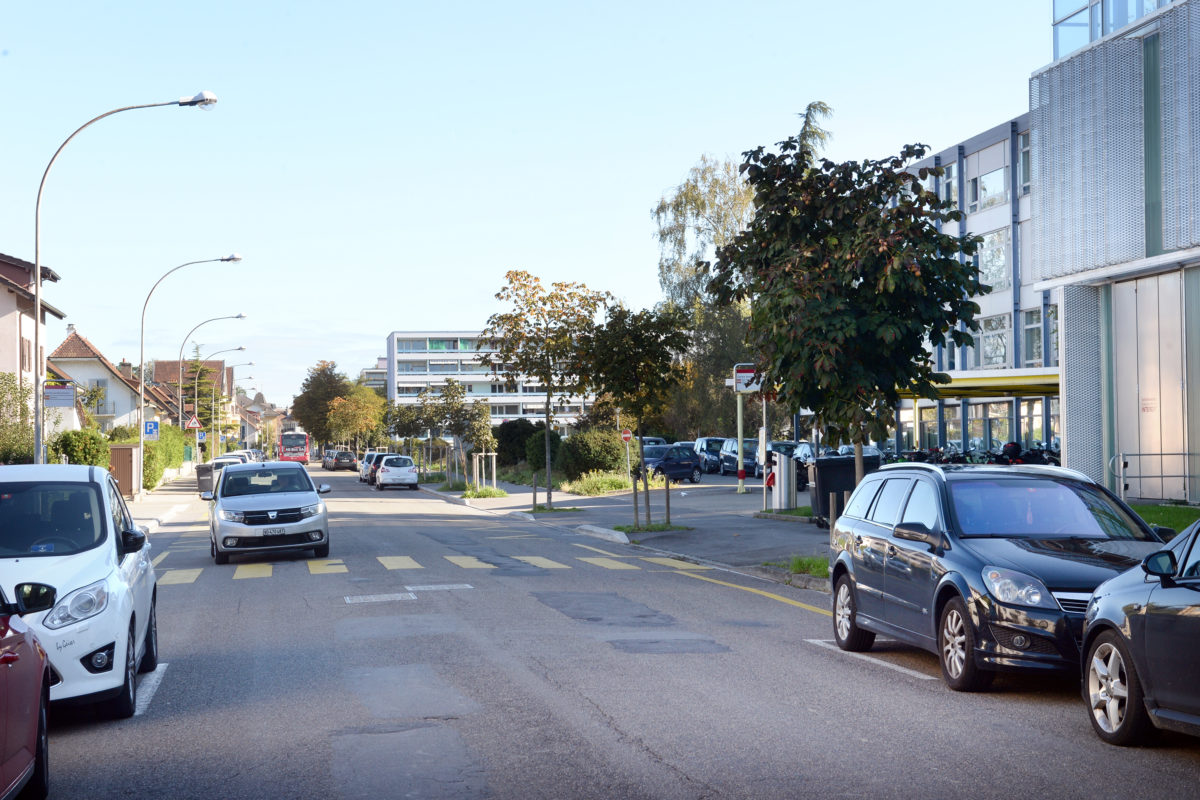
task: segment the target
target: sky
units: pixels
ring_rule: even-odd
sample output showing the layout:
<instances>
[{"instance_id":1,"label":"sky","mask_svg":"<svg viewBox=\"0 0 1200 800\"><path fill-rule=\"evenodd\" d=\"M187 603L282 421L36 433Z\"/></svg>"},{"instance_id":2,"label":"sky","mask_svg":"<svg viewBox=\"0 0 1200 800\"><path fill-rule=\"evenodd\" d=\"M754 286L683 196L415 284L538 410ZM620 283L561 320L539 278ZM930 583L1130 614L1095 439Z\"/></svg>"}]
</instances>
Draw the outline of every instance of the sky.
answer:
<instances>
[{"instance_id":1,"label":"sky","mask_svg":"<svg viewBox=\"0 0 1200 800\"><path fill-rule=\"evenodd\" d=\"M66 337L69 322L112 361L138 361L143 303L147 361L246 347L217 357L234 366L236 385L286 407L318 361L333 361L351 380L385 354L386 336L394 330L480 330L501 307L495 297L511 268L610 292L632 308L650 307L662 299L652 209L704 155L740 161L742 152L781 141L799 130L801 112L812 99L832 105L826 157L837 160L886 157L912 141L942 149L1028 111L1028 75L1052 61L1050 0L928 0L660 2L410 2L406 0L209 0L203 2L61 0L53 3L4 3L0 13L0 252L33 262L37 187L55 150L76 128L105 111L213 91L220 101L207 109L168 107L127 111L97 122L67 144L47 178L41 212L41 260L62 278L43 287L43 299L67 314L47 327L47 355ZM154 284L174 266L236 253L242 262L188 265ZM188 340L187 332L207 319L240 314L247 318L206 323Z\"/></svg>"}]
</instances>

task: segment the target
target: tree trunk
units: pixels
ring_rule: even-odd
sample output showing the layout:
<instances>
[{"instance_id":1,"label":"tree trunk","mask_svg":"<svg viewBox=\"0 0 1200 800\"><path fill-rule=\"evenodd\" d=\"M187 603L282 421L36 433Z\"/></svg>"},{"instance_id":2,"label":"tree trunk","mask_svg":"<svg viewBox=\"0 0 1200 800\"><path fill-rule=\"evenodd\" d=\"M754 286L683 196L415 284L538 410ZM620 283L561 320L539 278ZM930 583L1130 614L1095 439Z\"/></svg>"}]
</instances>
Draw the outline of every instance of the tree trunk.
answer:
<instances>
[{"instance_id":1,"label":"tree trunk","mask_svg":"<svg viewBox=\"0 0 1200 800\"><path fill-rule=\"evenodd\" d=\"M552 476L551 453L550 431L551 415L550 411L551 407L552 393L548 391L546 396L544 440L545 452L546 482L546 505L547 509L552 509ZM547 380L547 388L549 389L551 383Z\"/></svg>"}]
</instances>

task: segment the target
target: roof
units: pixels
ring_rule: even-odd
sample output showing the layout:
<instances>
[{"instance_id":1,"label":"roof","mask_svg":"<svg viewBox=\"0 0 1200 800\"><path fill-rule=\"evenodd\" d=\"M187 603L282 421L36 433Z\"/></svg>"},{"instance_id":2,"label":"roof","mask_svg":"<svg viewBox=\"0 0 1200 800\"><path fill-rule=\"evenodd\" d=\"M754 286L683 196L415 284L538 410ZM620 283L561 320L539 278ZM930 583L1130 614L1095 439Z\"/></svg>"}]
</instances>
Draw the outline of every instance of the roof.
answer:
<instances>
[{"instance_id":1,"label":"roof","mask_svg":"<svg viewBox=\"0 0 1200 800\"><path fill-rule=\"evenodd\" d=\"M109 371L132 391L136 393L140 392L138 382L123 375L118 368L105 358L96 347L76 331L72 331L67 337L49 357L48 360L96 360L106 367ZM146 383L146 397L153 400L156 404L162 402L161 397L154 392L152 384Z\"/></svg>"},{"instance_id":2,"label":"roof","mask_svg":"<svg viewBox=\"0 0 1200 800\"><path fill-rule=\"evenodd\" d=\"M10 291L29 300L32 303L34 299L34 294L31 290L12 280L6 276L0 274L0 285ZM54 315L59 319L65 319L66 314L43 300L42 303L43 309Z\"/></svg>"},{"instance_id":3,"label":"roof","mask_svg":"<svg viewBox=\"0 0 1200 800\"><path fill-rule=\"evenodd\" d=\"M26 272L32 274L35 264L16 257L0 253L0 264L5 264L22 269ZM55 282L60 281L60 276L53 270L43 264L41 266L41 273L43 281L48 280Z\"/></svg>"},{"instance_id":4,"label":"roof","mask_svg":"<svg viewBox=\"0 0 1200 800\"><path fill-rule=\"evenodd\" d=\"M1060 394L1060 377L1058 368L1006 369L950 372L950 383L937 386L938 396L944 398L1034 397L1047 396L1056 396ZM915 394L910 391L900 391L901 398L915 398Z\"/></svg>"}]
</instances>

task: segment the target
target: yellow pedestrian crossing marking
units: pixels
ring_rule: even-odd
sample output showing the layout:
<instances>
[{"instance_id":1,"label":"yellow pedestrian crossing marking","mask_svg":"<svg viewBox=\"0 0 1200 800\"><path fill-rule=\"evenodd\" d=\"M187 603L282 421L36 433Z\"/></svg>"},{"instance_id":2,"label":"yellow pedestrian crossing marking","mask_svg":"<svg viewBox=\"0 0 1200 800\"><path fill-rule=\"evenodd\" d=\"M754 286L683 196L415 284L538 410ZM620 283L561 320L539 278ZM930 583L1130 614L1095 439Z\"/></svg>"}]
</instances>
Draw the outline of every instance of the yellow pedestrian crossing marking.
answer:
<instances>
[{"instance_id":1,"label":"yellow pedestrian crossing marking","mask_svg":"<svg viewBox=\"0 0 1200 800\"><path fill-rule=\"evenodd\" d=\"M152 565L156 567L170 554L170 550L165 550L156 558L152 560Z\"/></svg>"},{"instance_id":2,"label":"yellow pedestrian crossing marking","mask_svg":"<svg viewBox=\"0 0 1200 800\"><path fill-rule=\"evenodd\" d=\"M469 569L494 569L495 566L482 561L475 557L469 556L445 556L446 560L462 568Z\"/></svg>"},{"instance_id":3,"label":"yellow pedestrian crossing marking","mask_svg":"<svg viewBox=\"0 0 1200 800\"><path fill-rule=\"evenodd\" d=\"M273 564L267 564L241 564L237 566L233 576L234 579L269 578L273 573Z\"/></svg>"},{"instance_id":4,"label":"yellow pedestrian crossing marking","mask_svg":"<svg viewBox=\"0 0 1200 800\"><path fill-rule=\"evenodd\" d=\"M157 577L157 581L158 585L186 584L195 582L203 570L198 568L196 569L179 569L167 570Z\"/></svg>"},{"instance_id":5,"label":"yellow pedestrian crossing marking","mask_svg":"<svg viewBox=\"0 0 1200 800\"><path fill-rule=\"evenodd\" d=\"M515 559L535 567L546 569L571 569L568 565L563 564L544 557L528 556L516 556Z\"/></svg>"},{"instance_id":6,"label":"yellow pedestrian crossing marking","mask_svg":"<svg viewBox=\"0 0 1200 800\"><path fill-rule=\"evenodd\" d=\"M323 574L331 574L344 573L349 572L342 560L311 560L307 562L308 567L310 574L316 575Z\"/></svg>"},{"instance_id":7,"label":"yellow pedestrian crossing marking","mask_svg":"<svg viewBox=\"0 0 1200 800\"><path fill-rule=\"evenodd\" d=\"M681 570L708 570L713 568L711 567L697 564L676 559L660 557L641 557L641 560L658 565Z\"/></svg>"},{"instance_id":8,"label":"yellow pedestrian crossing marking","mask_svg":"<svg viewBox=\"0 0 1200 800\"><path fill-rule=\"evenodd\" d=\"M606 551L598 548L583 544L575 543L575 546L592 551L611 558L626 558L631 556L624 556Z\"/></svg>"},{"instance_id":9,"label":"yellow pedestrian crossing marking","mask_svg":"<svg viewBox=\"0 0 1200 800\"><path fill-rule=\"evenodd\" d=\"M415 569L422 569L423 567L414 559L408 556L381 556L376 559L388 570Z\"/></svg>"},{"instance_id":10,"label":"yellow pedestrian crossing marking","mask_svg":"<svg viewBox=\"0 0 1200 800\"><path fill-rule=\"evenodd\" d=\"M611 558L601 557L580 557L579 560L593 565L612 570L639 570L639 566Z\"/></svg>"}]
</instances>

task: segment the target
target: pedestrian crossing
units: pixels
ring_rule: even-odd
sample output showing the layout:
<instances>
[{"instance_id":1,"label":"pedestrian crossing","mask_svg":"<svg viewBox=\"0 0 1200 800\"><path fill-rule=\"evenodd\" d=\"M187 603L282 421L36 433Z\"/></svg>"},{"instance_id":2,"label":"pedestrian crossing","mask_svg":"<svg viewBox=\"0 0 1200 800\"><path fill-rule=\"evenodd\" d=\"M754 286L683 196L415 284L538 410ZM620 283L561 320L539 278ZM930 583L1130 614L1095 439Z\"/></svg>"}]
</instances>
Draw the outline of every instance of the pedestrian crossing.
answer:
<instances>
[{"instance_id":1,"label":"pedestrian crossing","mask_svg":"<svg viewBox=\"0 0 1200 800\"><path fill-rule=\"evenodd\" d=\"M541 570L569 570L581 568L594 568L617 571L636 571L662 569L693 571L705 571L713 568L674 558L625 555L609 552L586 545L575 545L598 555L576 556L557 559L541 556L495 554L493 558L455 554L447 554L421 559L408 555L392 555L358 558L351 560L333 558L292 561L280 565L258 560L230 565L174 568L170 565L171 560L193 559L197 548L184 546L163 551L154 560L159 586L185 585L196 583L204 573L213 573L232 580L270 579L285 569L289 575L301 571L294 568L302 564L310 576L354 573L360 575L381 570L386 573L438 569L447 565L461 570L475 572L511 568L513 562Z\"/></svg>"}]
</instances>

